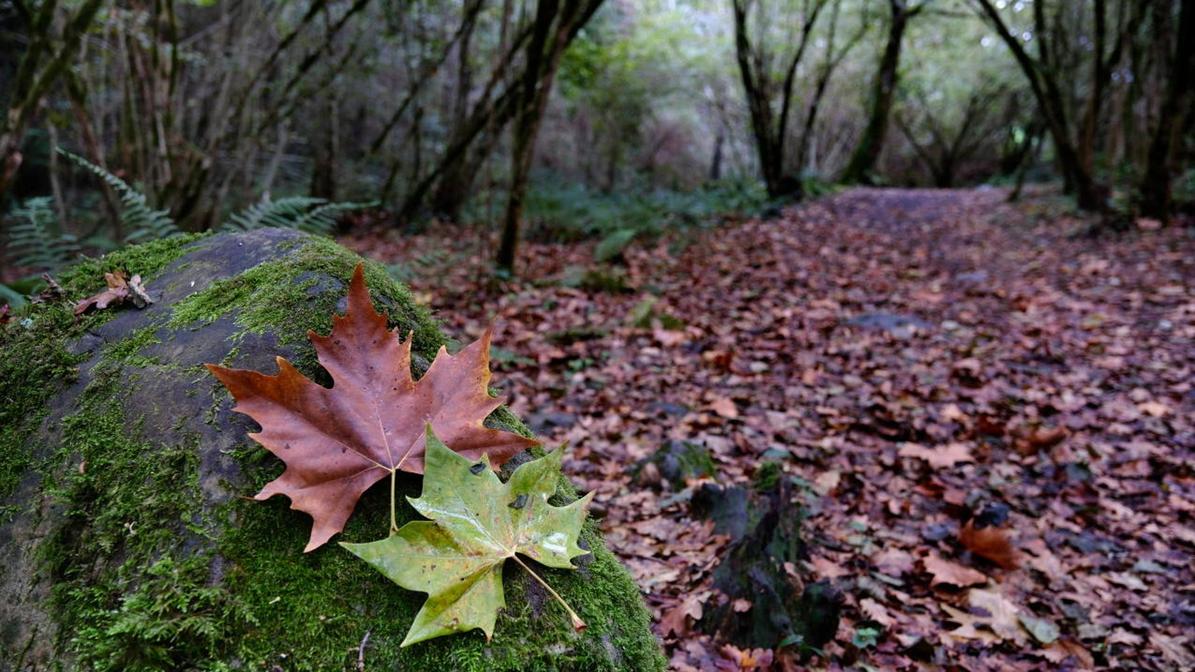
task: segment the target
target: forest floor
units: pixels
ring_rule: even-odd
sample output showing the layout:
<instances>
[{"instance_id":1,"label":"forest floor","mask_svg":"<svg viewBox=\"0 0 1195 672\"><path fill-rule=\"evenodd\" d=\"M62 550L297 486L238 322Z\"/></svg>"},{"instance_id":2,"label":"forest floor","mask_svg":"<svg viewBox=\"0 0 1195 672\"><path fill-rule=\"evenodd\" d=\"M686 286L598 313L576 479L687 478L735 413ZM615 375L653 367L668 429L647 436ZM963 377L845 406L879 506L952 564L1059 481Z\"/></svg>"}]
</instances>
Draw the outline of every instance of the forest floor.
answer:
<instances>
[{"instance_id":1,"label":"forest floor","mask_svg":"<svg viewBox=\"0 0 1195 672\"><path fill-rule=\"evenodd\" d=\"M810 555L797 576L830 580L845 596L838 636L809 665L814 668L918 669L927 664L970 670L1125 668L1167 670L1195 668L1195 238L1189 226L1090 237L1057 198L1038 197L1010 206L999 190L913 191L856 189L787 210L776 219L740 221L628 248L623 265L592 272L592 244L527 244L518 281L490 281L490 241L457 229L417 236L359 234L343 242L375 258L404 264L406 279L459 339L472 338L495 325L495 383L547 442L571 444L565 469L581 488L594 490L609 545L633 571L676 670L795 669L790 655L741 651L711 641L693 622L712 595L709 576L727 540L691 514L683 495L701 483L690 480L679 494L657 479L632 476L632 466L671 440L690 441L710 449L722 483L748 483L763 459L778 459L800 488Z\"/></svg>"}]
</instances>

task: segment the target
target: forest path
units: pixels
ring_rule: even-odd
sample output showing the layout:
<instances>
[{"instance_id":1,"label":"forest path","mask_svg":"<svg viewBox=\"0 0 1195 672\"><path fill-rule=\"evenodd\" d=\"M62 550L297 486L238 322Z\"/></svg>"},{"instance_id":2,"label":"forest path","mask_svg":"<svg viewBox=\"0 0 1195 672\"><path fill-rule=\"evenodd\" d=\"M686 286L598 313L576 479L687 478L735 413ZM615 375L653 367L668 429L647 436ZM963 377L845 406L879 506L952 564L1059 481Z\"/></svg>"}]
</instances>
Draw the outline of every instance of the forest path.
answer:
<instances>
[{"instance_id":1,"label":"forest path","mask_svg":"<svg viewBox=\"0 0 1195 672\"><path fill-rule=\"evenodd\" d=\"M829 579L846 594L843 624L825 653L840 666L858 659L886 670L949 662L971 670L1110 667L1169 670L1193 666L1195 517L1195 257L1190 232L1173 229L1097 239L1072 235L1085 226L1051 198L1006 205L1002 190L852 190L786 210L780 218L733 223L630 248L618 275L627 291L601 291L591 268L591 245L527 244L522 261L528 276L496 288L488 279L488 243L456 231L412 237L362 236L345 242L378 258L412 262L411 284L462 339L495 323L495 381L548 442L570 442L566 469L582 488L599 491L595 505L611 546L631 569L648 599L676 669L709 669L734 655L695 631L696 602L716 599L707 582L725 543L663 483L633 481L627 469L673 439L708 447L722 483L746 483L764 460L778 460L801 487L811 554L804 577ZM869 627L881 630L876 644L856 637Z\"/></svg>"}]
</instances>

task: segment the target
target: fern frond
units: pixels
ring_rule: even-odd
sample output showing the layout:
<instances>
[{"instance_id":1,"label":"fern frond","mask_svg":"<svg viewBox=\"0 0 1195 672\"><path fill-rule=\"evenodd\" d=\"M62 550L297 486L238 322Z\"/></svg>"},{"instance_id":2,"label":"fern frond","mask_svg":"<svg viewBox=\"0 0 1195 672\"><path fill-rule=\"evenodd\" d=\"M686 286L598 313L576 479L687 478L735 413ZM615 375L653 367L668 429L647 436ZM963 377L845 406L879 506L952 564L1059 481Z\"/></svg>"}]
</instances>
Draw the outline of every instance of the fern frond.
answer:
<instances>
[{"instance_id":1,"label":"fern frond","mask_svg":"<svg viewBox=\"0 0 1195 672\"><path fill-rule=\"evenodd\" d=\"M273 201L267 198L231 216L220 229L225 230L248 230L265 227L291 228L318 234L327 235L332 232L339 216L343 213L375 206L376 202L364 203L342 202L329 202L324 199L309 197L288 197Z\"/></svg>"},{"instance_id":2,"label":"fern frond","mask_svg":"<svg viewBox=\"0 0 1195 672\"><path fill-rule=\"evenodd\" d=\"M136 243L166 238L182 233L166 210L157 210L150 207L146 195L134 188L122 179L103 168L81 157L59 147L58 152L76 164L86 169L104 182L119 194L122 206L121 218L124 229L128 232L126 241Z\"/></svg>"},{"instance_id":3,"label":"fern frond","mask_svg":"<svg viewBox=\"0 0 1195 672\"><path fill-rule=\"evenodd\" d=\"M317 233L326 235L332 233L340 216L345 213L377 206L377 201L363 203L353 202L332 202L316 207L307 213L294 224L294 228L313 233Z\"/></svg>"},{"instance_id":4,"label":"fern frond","mask_svg":"<svg viewBox=\"0 0 1195 672\"><path fill-rule=\"evenodd\" d=\"M238 230L245 231L265 227L277 227L290 228L291 223L302 217L308 209L326 202L324 199L308 197L289 197L273 201L266 196L260 201L235 214L231 215L221 228L225 230Z\"/></svg>"},{"instance_id":5,"label":"fern frond","mask_svg":"<svg viewBox=\"0 0 1195 672\"><path fill-rule=\"evenodd\" d=\"M74 235L57 233L57 223L50 196L26 199L11 211L9 216L13 221L7 235L11 261L16 265L30 267L43 271L51 271L79 256L80 250L77 240Z\"/></svg>"}]
</instances>

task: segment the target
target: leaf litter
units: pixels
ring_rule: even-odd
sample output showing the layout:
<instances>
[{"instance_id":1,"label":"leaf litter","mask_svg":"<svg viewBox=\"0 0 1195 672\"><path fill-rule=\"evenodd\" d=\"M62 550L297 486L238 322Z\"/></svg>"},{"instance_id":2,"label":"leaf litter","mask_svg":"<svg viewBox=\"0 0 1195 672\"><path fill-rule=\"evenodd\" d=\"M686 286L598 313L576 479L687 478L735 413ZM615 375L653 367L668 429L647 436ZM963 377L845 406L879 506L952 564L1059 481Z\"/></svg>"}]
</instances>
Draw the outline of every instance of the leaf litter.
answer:
<instances>
[{"instance_id":1,"label":"leaf litter","mask_svg":"<svg viewBox=\"0 0 1195 672\"><path fill-rule=\"evenodd\" d=\"M1195 615L1195 455L1195 263L1189 231L1177 226L1104 238L1078 235L1086 225L1047 193L1007 205L996 189L941 191L855 189L791 209L778 219L730 222L716 229L632 245L619 272L630 292L604 292L563 281L592 260L591 244L527 243L523 250L521 279L494 284L487 259L492 243L484 231L447 228L417 236L362 233L344 242L379 259L427 267L410 282L456 333L479 336L491 322L504 349L494 359L510 404L548 441L572 444L564 468L594 500L609 545L631 569L649 603L674 669L840 669L858 664L904 671L931 665L975 670L1116 669L1173 670L1191 666ZM811 559L791 571L805 578L831 578L847 599L835 640L804 664L781 651L745 650L705 635L695 626L715 596L707 587L729 539L688 505L704 481L746 485L769 460L799 486ZM718 469L714 477L638 480L631 468L673 440L705 448Z\"/></svg>"}]
</instances>

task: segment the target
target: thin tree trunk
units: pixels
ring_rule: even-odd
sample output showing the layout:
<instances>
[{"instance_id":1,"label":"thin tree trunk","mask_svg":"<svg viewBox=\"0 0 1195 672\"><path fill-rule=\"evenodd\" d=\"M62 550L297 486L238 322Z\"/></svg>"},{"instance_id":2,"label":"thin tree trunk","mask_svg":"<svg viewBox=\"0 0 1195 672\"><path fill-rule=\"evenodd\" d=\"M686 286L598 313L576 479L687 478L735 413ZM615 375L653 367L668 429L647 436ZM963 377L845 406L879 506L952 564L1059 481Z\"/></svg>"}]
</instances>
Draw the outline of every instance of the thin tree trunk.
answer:
<instances>
[{"instance_id":1,"label":"thin tree trunk","mask_svg":"<svg viewBox=\"0 0 1195 672\"><path fill-rule=\"evenodd\" d=\"M898 82L898 71L904 36L910 19L918 13L923 6L910 9L903 0L889 0L891 14L887 42L875 77L867 126L842 176L842 180L849 183L867 183L871 181L871 173L883 147L894 97Z\"/></svg>"}]
</instances>

